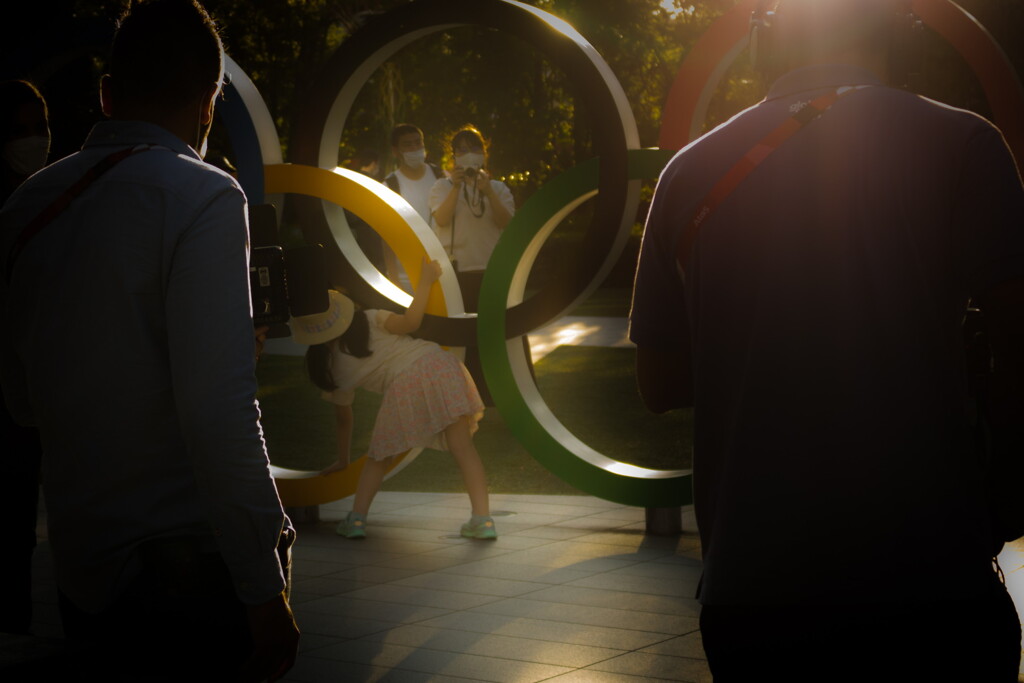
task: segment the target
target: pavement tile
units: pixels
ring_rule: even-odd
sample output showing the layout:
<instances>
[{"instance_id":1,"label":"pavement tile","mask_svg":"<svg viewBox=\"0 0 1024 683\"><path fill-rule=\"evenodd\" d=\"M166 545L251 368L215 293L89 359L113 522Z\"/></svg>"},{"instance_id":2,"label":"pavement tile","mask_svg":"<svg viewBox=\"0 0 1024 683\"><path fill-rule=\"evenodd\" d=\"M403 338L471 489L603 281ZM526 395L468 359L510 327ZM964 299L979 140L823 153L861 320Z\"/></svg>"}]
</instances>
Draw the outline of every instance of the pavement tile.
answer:
<instances>
[{"instance_id":1,"label":"pavement tile","mask_svg":"<svg viewBox=\"0 0 1024 683\"><path fill-rule=\"evenodd\" d=\"M415 575L393 582L397 585L415 586L440 590L454 591L501 597L513 597L535 592L546 588L548 584L536 582L503 579L484 576L470 576L439 572L433 572Z\"/></svg>"},{"instance_id":2,"label":"pavement tile","mask_svg":"<svg viewBox=\"0 0 1024 683\"><path fill-rule=\"evenodd\" d=\"M458 612L421 622L416 625L456 630L472 631L477 633L536 639L573 646L577 645L621 651L633 651L665 641L665 634L651 633L600 625L574 624L542 619L535 619L510 615L475 612Z\"/></svg>"},{"instance_id":3,"label":"pavement tile","mask_svg":"<svg viewBox=\"0 0 1024 683\"><path fill-rule=\"evenodd\" d=\"M298 605L293 608L296 621L304 636L308 634L317 634L341 640L357 638L394 627L397 623L377 619L359 618L346 613L336 612L320 612L306 611L303 605Z\"/></svg>"},{"instance_id":4,"label":"pavement tile","mask_svg":"<svg viewBox=\"0 0 1024 683\"><path fill-rule=\"evenodd\" d=\"M611 531L592 532L578 539L585 542L612 545L619 545L624 547L663 551L667 553L673 553L681 547L689 547L690 541L684 537L666 537L646 536L644 527L637 529L621 528Z\"/></svg>"},{"instance_id":5,"label":"pavement tile","mask_svg":"<svg viewBox=\"0 0 1024 683\"><path fill-rule=\"evenodd\" d=\"M603 531L620 528L625 526L630 522L618 520L618 521L598 518L596 514L591 516L571 518L560 520L549 520L548 525L558 528L564 528L595 531Z\"/></svg>"},{"instance_id":6,"label":"pavement tile","mask_svg":"<svg viewBox=\"0 0 1024 683\"><path fill-rule=\"evenodd\" d=\"M448 610L461 610L470 609L502 598L485 594L462 592L396 584L379 584L351 592L344 596L352 599L433 607Z\"/></svg>"},{"instance_id":7,"label":"pavement tile","mask_svg":"<svg viewBox=\"0 0 1024 683\"><path fill-rule=\"evenodd\" d=\"M411 518L435 518L465 521L470 515L468 499L464 499L457 504L453 501L441 501L408 506L400 509L401 514ZM396 514L400 510L395 510L390 514Z\"/></svg>"},{"instance_id":8,"label":"pavement tile","mask_svg":"<svg viewBox=\"0 0 1024 683\"><path fill-rule=\"evenodd\" d=\"M439 556L432 554L415 555L407 556L381 562L377 566L388 568L417 570L425 572L430 571L436 571L466 563L465 559L449 557Z\"/></svg>"},{"instance_id":9,"label":"pavement tile","mask_svg":"<svg viewBox=\"0 0 1024 683\"><path fill-rule=\"evenodd\" d=\"M540 539L557 540L565 540L583 537L591 533L585 530L562 528L557 528L544 526L526 527L511 533L516 536L520 536ZM509 537L508 532L502 538Z\"/></svg>"},{"instance_id":10,"label":"pavement tile","mask_svg":"<svg viewBox=\"0 0 1024 683\"><path fill-rule=\"evenodd\" d=\"M540 681L571 670L570 668L523 661L456 653L386 644L353 643L349 642L317 650L317 657L333 659L401 671L405 670L468 678L472 680L499 683L516 683L524 681Z\"/></svg>"},{"instance_id":11,"label":"pavement tile","mask_svg":"<svg viewBox=\"0 0 1024 683\"><path fill-rule=\"evenodd\" d=\"M641 652L652 654L666 655L696 659L706 659L703 648L701 635L699 630L691 633L673 638L642 648Z\"/></svg>"},{"instance_id":12,"label":"pavement tile","mask_svg":"<svg viewBox=\"0 0 1024 683\"><path fill-rule=\"evenodd\" d=\"M641 675L663 680L684 681L692 683L712 683L712 678L706 660L633 652L612 659L606 660L587 668L587 672L598 671L620 675Z\"/></svg>"},{"instance_id":13,"label":"pavement tile","mask_svg":"<svg viewBox=\"0 0 1024 683\"><path fill-rule=\"evenodd\" d=\"M374 565L367 565L350 568L328 576L325 578L334 578L361 583L386 583L403 579L420 574L420 570L415 568L403 569Z\"/></svg>"},{"instance_id":14,"label":"pavement tile","mask_svg":"<svg viewBox=\"0 0 1024 683\"><path fill-rule=\"evenodd\" d=\"M299 652L304 653L311 652L326 646L336 644L341 641L348 640L348 638L341 638L333 636L308 632L304 630L301 635L299 646Z\"/></svg>"},{"instance_id":15,"label":"pavement tile","mask_svg":"<svg viewBox=\"0 0 1024 683\"><path fill-rule=\"evenodd\" d=\"M700 576L699 571L695 576L681 569L673 576L648 576L624 573L620 571L598 574L575 581L571 585L583 588L616 591L633 594L633 598L639 600L641 595L666 597L693 599Z\"/></svg>"},{"instance_id":16,"label":"pavement tile","mask_svg":"<svg viewBox=\"0 0 1024 683\"><path fill-rule=\"evenodd\" d=\"M378 514L375 509L372 518L368 519L368 527L388 529L389 534L391 529L402 527L415 530L426 538L438 538L458 531L465 519L450 517L434 517L412 518L402 510L393 514Z\"/></svg>"},{"instance_id":17,"label":"pavement tile","mask_svg":"<svg viewBox=\"0 0 1024 683\"><path fill-rule=\"evenodd\" d=\"M613 522L617 521L628 522L646 522L646 510L642 508L627 506L619 506L607 510L592 514L590 519L609 521Z\"/></svg>"},{"instance_id":18,"label":"pavement tile","mask_svg":"<svg viewBox=\"0 0 1024 683\"><path fill-rule=\"evenodd\" d=\"M609 587L591 588L579 585L579 581L572 584L553 587L528 594L528 599L549 602L593 606L658 614L666 614L693 617L699 617L699 605L695 599L675 597L667 594L645 594L630 592Z\"/></svg>"},{"instance_id":19,"label":"pavement tile","mask_svg":"<svg viewBox=\"0 0 1024 683\"><path fill-rule=\"evenodd\" d=\"M408 553L393 548L391 552L384 552L368 539L347 539L335 536L336 542L333 546L309 548L296 548L293 552L293 572L305 573L303 569L307 563L335 564L338 571L358 565L374 564L404 556Z\"/></svg>"},{"instance_id":20,"label":"pavement tile","mask_svg":"<svg viewBox=\"0 0 1024 683\"><path fill-rule=\"evenodd\" d=\"M518 494L491 494L490 499L492 506L509 501L522 506L545 503L557 505L568 505L585 507L592 511L622 507L621 504L590 496L582 495L540 495Z\"/></svg>"},{"instance_id":21,"label":"pavement tile","mask_svg":"<svg viewBox=\"0 0 1024 683\"><path fill-rule=\"evenodd\" d=\"M681 634L690 632L698 628L698 618L676 615L654 614L621 609L562 603L555 603L525 598L511 598L493 602L477 607L472 610L487 613L596 626L612 624L625 629L666 634Z\"/></svg>"},{"instance_id":22,"label":"pavement tile","mask_svg":"<svg viewBox=\"0 0 1024 683\"><path fill-rule=\"evenodd\" d=\"M563 584L589 576L604 569L587 569L579 567L563 568L513 563L509 561L515 556L504 558L496 558L472 562L458 563L441 570L445 573L526 581L550 584Z\"/></svg>"},{"instance_id":23,"label":"pavement tile","mask_svg":"<svg viewBox=\"0 0 1024 683\"><path fill-rule=\"evenodd\" d=\"M295 666L282 681L282 683L405 683L466 683L473 680L461 677L441 676L428 672L397 671L384 667L377 667L314 657L308 657L298 661Z\"/></svg>"},{"instance_id":24,"label":"pavement tile","mask_svg":"<svg viewBox=\"0 0 1024 683\"><path fill-rule=\"evenodd\" d=\"M519 514L543 515L549 517L580 517L610 513L619 508L608 509L578 504L574 502L565 503L565 499L558 501L546 502L535 500L526 500L520 496L508 500L507 502L490 500L491 508L496 509L509 510Z\"/></svg>"},{"instance_id":25,"label":"pavement tile","mask_svg":"<svg viewBox=\"0 0 1024 683\"><path fill-rule=\"evenodd\" d=\"M292 561L292 571L293 577L308 577L323 576L337 573L352 567L354 563L346 562L328 562L312 560L296 560Z\"/></svg>"},{"instance_id":26,"label":"pavement tile","mask_svg":"<svg viewBox=\"0 0 1024 683\"><path fill-rule=\"evenodd\" d=\"M662 578L675 580L681 577L694 578L699 578L702 572L702 566L699 560L683 558L684 562L667 562L665 558L658 558L651 561L639 563L610 572L608 574L642 576L656 578Z\"/></svg>"},{"instance_id":27,"label":"pavement tile","mask_svg":"<svg viewBox=\"0 0 1024 683\"><path fill-rule=\"evenodd\" d=\"M664 679L641 676L634 676L616 673L615 674L587 669L563 674L550 679L544 683L660 683L664 683Z\"/></svg>"},{"instance_id":28,"label":"pavement tile","mask_svg":"<svg viewBox=\"0 0 1024 683\"><path fill-rule=\"evenodd\" d=\"M391 623L412 623L451 612L453 610L426 605L359 599L346 595L325 597L303 603L301 607L304 614L317 613L322 614L355 615Z\"/></svg>"},{"instance_id":29,"label":"pavement tile","mask_svg":"<svg viewBox=\"0 0 1024 683\"><path fill-rule=\"evenodd\" d=\"M513 528L529 528L569 522L573 520L584 519L587 518L575 515L562 515L540 514L527 510L521 510L510 515L492 514L495 518L496 523L503 524ZM604 528L608 528L606 522Z\"/></svg>"},{"instance_id":30,"label":"pavement tile","mask_svg":"<svg viewBox=\"0 0 1024 683\"><path fill-rule=\"evenodd\" d=\"M293 602L299 602L294 600L295 594L303 594L303 602L313 598L348 593L375 585L374 583L354 581L342 578L336 574L324 577L298 578L293 579L292 594Z\"/></svg>"},{"instance_id":31,"label":"pavement tile","mask_svg":"<svg viewBox=\"0 0 1024 683\"><path fill-rule=\"evenodd\" d=\"M429 557L441 557L454 558L464 561L477 561L510 554L519 550L509 544L502 543L504 539L500 537L494 540L479 540L461 539L452 545L430 552Z\"/></svg>"},{"instance_id":32,"label":"pavement tile","mask_svg":"<svg viewBox=\"0 0 1024 683\"><path fill-rule=\"evenodd\" d=\"M369 642L380 641L394 645L492 657L579 668L624 654L622 650L556 642L534 638L522 637L413 625L407 625L348 643L353 647Z\"/></svg>"},{"instance_id":33,"label":"pavement tile","mask_svg":"<svg viewBox=\"0 0 1024 683\"><path fill-rule=\"evenodd\" d=\"M636 554L616 552L612 553L604 553L593 547L585 544L572 544L562 542L516 552L508 556L507 561L516 564L553 568L572 567L592 572L612 571L651 558Z\"/></svg>"}]
</instances>

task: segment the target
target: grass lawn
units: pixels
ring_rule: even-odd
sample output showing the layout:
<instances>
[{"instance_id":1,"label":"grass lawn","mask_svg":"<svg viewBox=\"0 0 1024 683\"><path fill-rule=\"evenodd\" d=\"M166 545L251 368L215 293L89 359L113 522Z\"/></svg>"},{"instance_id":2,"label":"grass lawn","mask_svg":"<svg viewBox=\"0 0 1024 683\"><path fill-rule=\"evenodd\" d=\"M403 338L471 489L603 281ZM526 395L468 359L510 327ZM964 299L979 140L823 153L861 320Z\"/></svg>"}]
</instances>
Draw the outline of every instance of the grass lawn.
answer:
<instances>
[{"instance_id":1,"label":"grass lawn","mask_svg":"<svg viewBox=\"0 0 1024 683\"><path fill-rule=\"evenodd\" d=\"M689 468L690 464L691 423L689 410L658 416L646 412L636 392L633 368L635 355L633 349L562 346L540 360L535 368L539 391L557 418L582 441L605 455L624 462L660 469ZM306 378L301 357L265 356L259 365L260 400L268 449L275 465L298 469L316 470L333 461L336 451L333 410ZM487 471L492 493L571 494L580 492L547 471L525 449L512 434L496 408L489 408L474 439ZM426 449L407 467L384 483L384 490L448 492L465 490L451 455ZM360 391L354 404L356 419L352 453L365 453L380 400L377 395Z\"/></svg>"}]
</instances>

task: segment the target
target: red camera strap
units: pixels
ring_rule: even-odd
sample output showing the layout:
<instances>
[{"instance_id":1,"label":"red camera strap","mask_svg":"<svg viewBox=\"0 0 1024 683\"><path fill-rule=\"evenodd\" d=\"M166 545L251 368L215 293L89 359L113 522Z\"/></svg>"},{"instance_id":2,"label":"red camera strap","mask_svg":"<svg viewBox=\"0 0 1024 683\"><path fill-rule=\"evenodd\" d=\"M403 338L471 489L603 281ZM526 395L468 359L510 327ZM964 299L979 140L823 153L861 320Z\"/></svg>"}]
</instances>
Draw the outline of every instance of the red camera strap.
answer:
<instances>
[{"instance_id":1,"label":"red camera strap","mask_svg":"<svg viewBox=\"0 0 1024 683\"><path fill-rule=\"evenodd\" d=\"M96 180L123 160L136 153L152 149L153 145L141 145L119 150L102 159L44 209L31 221L27 224L13 244L9 252L6 264L6 281L10 282L14 264L27 244L44 228L58 216Z\"/></svg>"},{"instance_id":2,"label":"red camera strap","mask_svg":"<svg viewBox=\"0 0 1024 683\"><path fill-rule=\"evenodd\" d=\"M839 99L855 91L868 86L846 86L821 96L807 103L752 147L713 187L700 203L694 215L683 231L676 248L676 257L679 268L683 273L701 226L715 210L757 166L786 141L805 126L820 117Z\"/></svg>"}]
</instances>

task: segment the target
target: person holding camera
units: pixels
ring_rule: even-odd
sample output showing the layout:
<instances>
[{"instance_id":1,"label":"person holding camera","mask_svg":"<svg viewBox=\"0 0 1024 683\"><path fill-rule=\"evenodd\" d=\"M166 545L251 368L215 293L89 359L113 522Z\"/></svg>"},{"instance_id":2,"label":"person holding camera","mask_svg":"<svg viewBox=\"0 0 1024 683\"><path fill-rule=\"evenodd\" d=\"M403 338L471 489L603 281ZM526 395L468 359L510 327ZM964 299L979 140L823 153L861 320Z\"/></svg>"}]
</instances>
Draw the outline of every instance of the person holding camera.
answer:
<instances>
[{"instance_id":1,"label":"person holding camera","mask_svg":"<svg viewBox=\"0 0 1024 683\"><path fill-rule=\"evenodd\" d=\"M449 145L454 163L447 178L439 179L432 187L429 200L435 231L453 263L458 275L466 312L476 312L479 290L485 268L503 230L516 211L511 190L502 182L491 178L487 170L487 146L481 132L471 126L465 126L452 135Z\"/></svg>"},{"instance_id":2,"label":"person holding camera","mask_svg":"<svg viewBox=\"0 0 1024 683\"><path fill-rule=\"evenodd\" d=\"M0 369L6 402L18 423L38 426L43 445L43 491L63 624L76 664L103 678L138 680L158 673L174 680L277 680L294 664L299 637L286 594L289 543L295 537L270 474L256 397L254 326L250 306L246 199L236 179L201 160L224 78L224 53L216 25L196 0L155 0L132 4L118 23L99 97L108 120L96 123L80 151L33 175L12 195L0 213L0 297L8 327L0 342Z\"/></svg>"},{"instance_id":3,"label":"person holding camera","mask_svg":"<svg viewBox=\"0 0 1024 683\"><path fill-rule=\"evenodd\" d=\"M466 313L478 312L479 293L485 269L502 231L510 221L515 211L514 200L510 189L502 182L491 178L487 170L487 145L481 133L473 126L468 125L453 133L448 146L454 162L447 178L439 179L431 189L429 204L433 218L432 226L453 264L463 298ZM485 381L476 347L466 347L465 363L475 380L486 405L494 405Z\"/></svg>"}]
</instances>

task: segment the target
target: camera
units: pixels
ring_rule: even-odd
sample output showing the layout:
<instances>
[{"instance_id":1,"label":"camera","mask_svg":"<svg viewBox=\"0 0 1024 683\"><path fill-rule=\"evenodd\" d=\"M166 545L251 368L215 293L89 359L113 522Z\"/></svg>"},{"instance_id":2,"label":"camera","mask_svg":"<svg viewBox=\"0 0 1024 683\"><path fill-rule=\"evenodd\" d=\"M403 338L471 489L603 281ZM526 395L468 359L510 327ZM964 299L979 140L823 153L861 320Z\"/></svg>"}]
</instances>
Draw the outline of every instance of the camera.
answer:
<instances>
[{"instance_id":1,"label":"camera","mask_svg":"<svg viewBox=\"0 0 1024 683\"><path fill-rule=\"evenodd\" d=\"M474 180L477 176L479 169L471 166L464 169L464 175L465 179Z\"/></svg>"},{"instance_id":2,"label":"camera","mask_svg":"<svg viewBox=\"0 0 1024 683\"><path fill-rule=\"evenodd\" d=\"M278 244L276 211L273 205L265 204L250 207L250 237L252 246L249 271L253 321L256 326L269 326L268 338L288 337L291 333L286 323L291 317L325 312L329 306L328 281L324 249L320 244L285 249Z\"/></svg>"}]
</instances>

